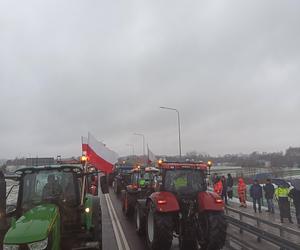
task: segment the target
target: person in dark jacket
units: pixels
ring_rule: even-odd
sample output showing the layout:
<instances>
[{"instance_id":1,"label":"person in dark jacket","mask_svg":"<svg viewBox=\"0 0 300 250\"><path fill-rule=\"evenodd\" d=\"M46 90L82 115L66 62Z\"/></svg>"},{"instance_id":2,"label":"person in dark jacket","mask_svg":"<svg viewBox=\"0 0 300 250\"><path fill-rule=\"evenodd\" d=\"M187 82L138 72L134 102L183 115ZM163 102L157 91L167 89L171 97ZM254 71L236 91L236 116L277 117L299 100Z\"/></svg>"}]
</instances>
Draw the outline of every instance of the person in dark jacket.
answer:
<instances>
[{"instance_id":1,"label":"person in dark jacket","mask_svg":"<svg viewBox=\"0 0 300 250\"><path fill-rule=\"evenodd\" d=\"M232 199L233 197L233 179L230 173L228 173L227 178L226 185L227 183L226 187L227 185L227 194L229 199Z\"/></svg>"},{"instance_id":2,"label":"person in dark jacket","mask_svg":"<svg viewBox=\"0 0 300 250\"><path fill-rule=\"evenodd\" d=\"M267 201L268 207L267 213L268 212L270 212L274 214L274 205L273 201L275 190L273 184L272 184L270 179L267 179L267 183L266 184L263 188L265 193L265 197Z\"/></svg>"},{"instance_id":3,"label":"person in dark jacket","mask_svg":"<svg viewBox=\"0 0 300 250\"><path fill-rule=\"evenodd\" d=\"M300 228L300 190L298 190L294 188L289 192L289 197L293 199L293 201L296 211L296 216L297 220L298 228Z\"/></svg>"},{"instance_id":4,"label":"person in dark jacket","mask_svg":"<svg viewBox=\"0 0 300 250\"><path fill-rule=\"evenodd\" d=\"M221 179L223 187L221 195L221 198L224 200L226 205L228 205L227 196L227 184L225 176L222 176Z\"/></svg>"},{"instance_id":5,"label":"person in dark jacket","mask_svg":"<svg viewBox=\"0 0 300 250\"><path fill-rule=\"evenodd\" d=\"M250 196L252 197L253 201L253 207L255 214L257 211L256 203L258 203L258 209L260 214L261 212L261 206L262 192L262 188L259 184L257 180L254 180L254 184L250 187Z\"/></svg>"}]
</instances>

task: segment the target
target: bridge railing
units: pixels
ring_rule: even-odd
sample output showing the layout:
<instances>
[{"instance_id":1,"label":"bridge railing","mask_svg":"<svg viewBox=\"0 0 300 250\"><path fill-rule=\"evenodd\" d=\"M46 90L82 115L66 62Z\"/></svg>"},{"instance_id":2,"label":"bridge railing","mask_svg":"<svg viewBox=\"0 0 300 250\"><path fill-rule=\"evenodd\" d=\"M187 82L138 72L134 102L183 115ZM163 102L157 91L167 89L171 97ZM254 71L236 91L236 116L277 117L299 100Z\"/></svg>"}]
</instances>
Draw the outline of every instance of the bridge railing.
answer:
<instances>
[{"instance_id":1,"label":"bridge railing","mask_svg":"<svg viewBox=\"0 0 300 250\"><path fill-rule=\"evenodd\" d=\"M280 225L270 221L249 214L234 208L226 207L225 212L228 223L238 228L241 235L244 231L256 236L258 244L262 239L275 245L285 250L291 250L300 249L300 246L298 241L296 240L300 238L300 231L290 228L284 227Z\"/></svg>"}]
</instances>

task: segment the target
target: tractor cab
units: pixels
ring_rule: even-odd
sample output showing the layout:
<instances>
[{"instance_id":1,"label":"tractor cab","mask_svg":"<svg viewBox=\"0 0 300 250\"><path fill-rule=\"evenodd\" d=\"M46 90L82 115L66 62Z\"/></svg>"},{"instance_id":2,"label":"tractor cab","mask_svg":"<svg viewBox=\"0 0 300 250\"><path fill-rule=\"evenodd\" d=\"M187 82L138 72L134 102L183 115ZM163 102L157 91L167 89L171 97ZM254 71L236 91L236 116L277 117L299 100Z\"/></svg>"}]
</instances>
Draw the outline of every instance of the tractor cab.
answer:
<instances>
[{"instance_id":1,"label":"tractor cab","mask_svg":"<svg viewBox=\"0 0 300 250\"><path fill-rule=\"evenodd\" d=\"M162 184L160 188L161 191L166 191L171 192L179 196L191 196L196 195L200 192L203 192L207 190L207 184L206 179L208 167L207 164L201 163L162 163L158 166L162 169Z\"/></svg>"},{"instance_id":2,"label":"tractor cab","mask_svg":"<svg viewBox=\"0 0 300 250\"><path fill-rule=\"evenodd\" d=\"M124 190L127 185L130 184L131 180L131 176L133 167L132 165L121 165L116 168L116 176L114 177L113 184L113 189L116 194L118 194L122 191L120 190Z\"/></svg>"},{"instance_id":3,"label":"tractor cab","mask_svg":"<svg viewBox=\"0 0 300 250\"><path fill-rule=\"evenodd\" d=\"M74 247L84 247L89 244L92 248L101 249L101 236L99 236L101 229L99 224L101 213L99 198L89 192L89 178L96 175L96 171L92 172L87 171L82 165L59 165L36 167L29 167L17 170L15 180L18 180L19 190L16 205L10 212L1 215L1 219L5 226L3 244L5 249L71 249ZM6 182L4 178L0 183L0 192L4 193ZM84 235L79 241L78 235ZM103 188L105 184L104 176L102 186Z\"/></svg>"}]
</instances>

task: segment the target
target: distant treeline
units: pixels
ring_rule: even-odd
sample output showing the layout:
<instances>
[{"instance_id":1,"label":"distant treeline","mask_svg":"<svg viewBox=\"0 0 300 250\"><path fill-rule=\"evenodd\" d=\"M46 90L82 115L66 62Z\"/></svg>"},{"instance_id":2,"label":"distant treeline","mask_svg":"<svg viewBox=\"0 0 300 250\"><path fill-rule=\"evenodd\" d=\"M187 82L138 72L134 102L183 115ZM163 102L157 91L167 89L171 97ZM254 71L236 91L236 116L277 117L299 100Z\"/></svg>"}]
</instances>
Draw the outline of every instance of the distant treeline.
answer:
<instances>
[{"instance_id":1,"label":"distant treeline","mask_svg":"<svg viewBox=\"0 0 300 250\"><path fill-rule=\"evenodd\" d=\"M300 167L300 148L288 148L285 153L281 152L270 153L262 152L254 152L250 154L228 154L221 156L212 156L208 154L204 154L193 151L188 152L180 158L179 156L165 156L161 155L155 157L170 161L202 161L206 162L209 160L213 161L214 165L220 164L221 165L239 166L244 167L270 167L274 168L287 167ZM120 161L126 161L130 163L133 163L137 161L143 162L143 158L140 156L128 156L120 158Z\"/></svg>"}]
</instances>

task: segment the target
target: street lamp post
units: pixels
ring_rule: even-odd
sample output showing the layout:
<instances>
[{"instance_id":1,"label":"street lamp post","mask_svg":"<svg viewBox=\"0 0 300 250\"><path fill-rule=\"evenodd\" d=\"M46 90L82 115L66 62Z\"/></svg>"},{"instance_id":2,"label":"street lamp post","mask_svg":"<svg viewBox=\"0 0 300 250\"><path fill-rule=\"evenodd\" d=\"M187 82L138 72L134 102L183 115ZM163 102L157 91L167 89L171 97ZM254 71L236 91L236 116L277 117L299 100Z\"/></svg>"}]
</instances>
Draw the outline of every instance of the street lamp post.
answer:
<instances>
[{"instance_id":1,"label":"street lamp post","mask_svg":"<svg viewBox=\"0 0 300 250\"><path fill-rule=\"evenodd\" d=\"M134 133L134 135L141 136L143 139L143 156L145 156L145 135L140 133Z\"/></svg>"},{"instance_id":2,"label":"street lamp post","mask_svg":"<svg viewBox=\"0 0 300 250\"><path fill-rule=\"evenodd\" d=\"M176 111L178 120L178 131L179 147L179 154L180 158L182 157L181 144L181 135L180 120L180 115L178 110L174 108L166 107L160 107L161 109L165 109L169 110Z\"/></svg>"}]
</instances>

